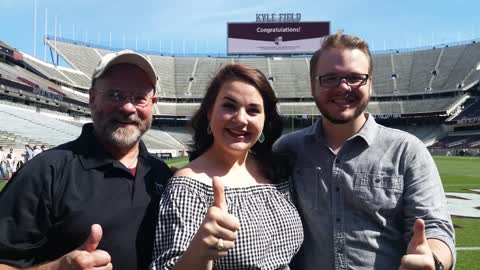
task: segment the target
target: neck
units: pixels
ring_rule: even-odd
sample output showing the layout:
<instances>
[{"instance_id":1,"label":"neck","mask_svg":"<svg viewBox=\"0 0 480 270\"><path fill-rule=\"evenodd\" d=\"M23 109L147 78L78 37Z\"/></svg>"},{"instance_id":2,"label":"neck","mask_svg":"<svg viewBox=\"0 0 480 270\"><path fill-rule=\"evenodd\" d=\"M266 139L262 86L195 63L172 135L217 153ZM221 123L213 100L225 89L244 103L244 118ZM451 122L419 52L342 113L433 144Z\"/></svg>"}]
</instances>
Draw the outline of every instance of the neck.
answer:
<instances>
[{"instance_id":1,"label":"neck","mask_svg":"<svg viewBox=\"0 0 480 270\"><path fill-rule=\"evenodd\" d=\"M341 124L337 124L330 122L327 118L322 117L322 129L327 142L330 147L337 153L341 148L345 142L347 140L360 131L363 126L367 120L367 114L363 113L358 117L347 123Z\"/></svg>"},{"instance_id":2,"label":"neck","mask_svg":"<svg viewBox=\"0 0 480 270\"><path fill-rule=\"evenodd\" d=\"M228 170L232 170L230 169L245 167L248 155L248 151L236 153L232 153L221 150L223 149L218 149L215 145L209 148L205 154L205 157L216 164L218 167L227 169Z\"/></svg>"},{"instance_id":3,"label":"neck","mask_svg":"<svg viewBox=\"0 0 480 270\"><path fill-rule=\"evenodd\" d=\"M139 144L138 142L131 146L125 147L121 147L117 145L112 145L105 142L100 139L99 140L100 142L106 150L107 152L111 154L113 158L117 160L121 163L126 167L128 168L132 168L136 167L138 158L139 150Z\"/></svg>"}]
</instances>

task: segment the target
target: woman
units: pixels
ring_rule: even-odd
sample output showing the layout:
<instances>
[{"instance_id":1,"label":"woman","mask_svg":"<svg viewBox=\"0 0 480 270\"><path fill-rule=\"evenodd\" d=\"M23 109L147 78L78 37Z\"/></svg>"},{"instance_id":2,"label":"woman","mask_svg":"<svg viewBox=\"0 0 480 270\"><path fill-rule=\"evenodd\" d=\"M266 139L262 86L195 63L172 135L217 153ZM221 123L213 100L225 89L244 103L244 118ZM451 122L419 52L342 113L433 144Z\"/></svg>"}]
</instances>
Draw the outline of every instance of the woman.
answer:
<instances>
[{"instance_id":1,"label":"woman","mask_svg":"<svg viewBox=\"0 0 480 270\"><path fill-rule=\"evenodd\" d=\"M288 172L282 168L287 168L271 150L272 145L281 134L282 124L276 108L277 101L273 90L263 74L258 70L239 65L226 65L212 80L201 105L192 120L194 145L190 157L191 163L178 170L167 186L160 202L159 216L154 251L154 260L150 269L288 269L288 264L292 257L298 250L303 240L303 232L300 218L292 201L290 185L286 180Z\"/></svg>"},{"instance_id":2,"label":"woman","mask_svg":"<svg viewBox=\"0 0 480 270\"><path fill-rule=\"evenodd\" d=\"M14 171L13 169L15 164L15 160L12 155L13 154L9 153L6 158L6 180L10 180L12 176Z\"/></svg>"}]
</instances>

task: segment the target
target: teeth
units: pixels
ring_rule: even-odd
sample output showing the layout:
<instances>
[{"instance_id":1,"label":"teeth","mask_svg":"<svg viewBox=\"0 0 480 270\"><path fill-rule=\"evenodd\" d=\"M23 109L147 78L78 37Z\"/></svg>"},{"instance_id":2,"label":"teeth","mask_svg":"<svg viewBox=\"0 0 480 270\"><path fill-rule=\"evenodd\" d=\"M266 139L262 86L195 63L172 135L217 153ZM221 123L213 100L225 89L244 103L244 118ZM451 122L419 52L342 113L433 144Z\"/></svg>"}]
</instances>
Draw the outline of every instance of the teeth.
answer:
<instances>
[{"instance_id":1,"label":"teeth","mask_svg":"<svg viewBox=\"0 0 480 270\"><path fill-rule=\"evenodd\" d=\"M240 131L230 130L231 133L238 135L245 135L246 133L247 132Z\"/></svg>"},{"instance_id":2,"label":"teeth","mask_svg":"<svg viewBox=\"0 0 480 270\"><path fill-rule=\"evenodd\" d=\"M333 102L337 104L340 104L345 105L351 103L352 101L348 99L334 99Z\"/></svg>"},{"instance_id":3,"label":"teeth","mask_svg":"<svg viewBox=\"0 0 480 270\"><path fill-rule=\"evenodd\" d=\"M353 97L341 97L337 98L333 98L332 101L333 102L337 104L345 105L351 103L355 102L356 99Z\"/></svg>"}]
</instances>

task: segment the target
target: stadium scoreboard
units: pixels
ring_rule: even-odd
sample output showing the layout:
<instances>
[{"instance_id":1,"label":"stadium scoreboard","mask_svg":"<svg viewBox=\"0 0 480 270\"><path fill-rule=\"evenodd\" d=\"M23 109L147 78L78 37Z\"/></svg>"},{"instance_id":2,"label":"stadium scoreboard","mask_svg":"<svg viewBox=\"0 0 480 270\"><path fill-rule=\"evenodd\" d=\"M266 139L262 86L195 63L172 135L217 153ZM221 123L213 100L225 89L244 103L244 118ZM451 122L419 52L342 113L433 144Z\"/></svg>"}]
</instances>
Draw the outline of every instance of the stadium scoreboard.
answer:
<instances>
[{"instance_id":1,"label":"stadium scoreboard","mask_svg":"<svg viewBox=\"0 0 480 270\"><path fill-rule=\"evenodd\" d=\"M243 54L256 55L271 54L275 55L280 54L309 54L313 53L320 48L323 37L330 34L330 22L299 22L300 15L280 14L257 14L257 21L249 23L227 23L227 54L232 55L238 55Z\"/></svg>"}]
</instances>

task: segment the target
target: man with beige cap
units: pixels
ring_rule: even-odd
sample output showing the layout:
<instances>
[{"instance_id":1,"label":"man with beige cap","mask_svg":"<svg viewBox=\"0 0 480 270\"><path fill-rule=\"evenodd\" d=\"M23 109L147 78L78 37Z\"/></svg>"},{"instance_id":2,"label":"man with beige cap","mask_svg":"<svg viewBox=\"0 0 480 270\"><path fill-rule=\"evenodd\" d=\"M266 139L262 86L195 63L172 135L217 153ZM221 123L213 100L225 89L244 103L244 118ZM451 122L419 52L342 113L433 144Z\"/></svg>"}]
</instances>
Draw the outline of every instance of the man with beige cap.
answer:
<instances>
[{"instance_id":1,"label":"man with beige cap","mask_svg":"<svg viewBox=\"0 0 480 270\"><path fill-rule=\"evenodd\" d=\"M148 153L140 137L151 127L153 109L156 99L157 76L150 62L139 54L127 50L105 55L93 72L89 102L93 123L84 124L81 136L75 140L46 151L20 169L0 194L0 269L113 269L146 269L151 258L159 198L165 182L172 174L164 163Z\"/></svg>"}]
</instances>

